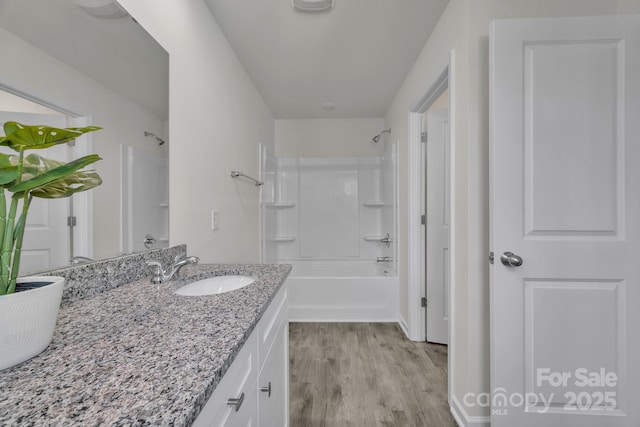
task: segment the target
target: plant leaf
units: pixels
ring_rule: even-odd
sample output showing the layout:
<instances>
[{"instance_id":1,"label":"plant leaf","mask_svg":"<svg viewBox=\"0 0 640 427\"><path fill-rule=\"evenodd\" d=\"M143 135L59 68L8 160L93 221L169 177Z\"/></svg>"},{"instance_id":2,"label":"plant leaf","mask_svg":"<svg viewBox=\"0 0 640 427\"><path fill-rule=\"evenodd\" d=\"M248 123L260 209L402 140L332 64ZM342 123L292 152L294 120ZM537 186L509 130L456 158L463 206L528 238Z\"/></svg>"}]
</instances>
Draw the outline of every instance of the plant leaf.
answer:
<instances>
[{"instance_id":1,"label":"plant leaf","mask_svg":"<svg viewBox=\"0 0 640 427\"><path fill-rule=\"evenodd\" d=\"M18 152L24 151L28 149L41 149L68 142L80 136L85 133L95 131L101 129L101 127L91 126L80 128L70 128L64 129L38 125L25 125L17 122L9 121L4 124L5 137L0 140L0 145L7 146Z\"/></svg>"},{"instance_id":2,"label":"plant leaf","mask_svg":"<svg viewBox=\"0 0 640 427\"><path fill-rule=\"evenodd\" d=\"M12 162L12 158L16 156L12 155L8 155L3 153L0 153L0 168L11 167L9 166L15 165L15 162Z\"/></svg>"},{"instance_id":3,"label":"plant leaf","mask_svg":"<svg viewBox=\"0 0 640 427\"><path fill-rule=\"evenodd\" d=\"M77 171L69 175L64 177L50 182L34 189L29 193L34 197L52 199L68 197L75 193L88 190L98 186L103 182L100 176L94 171Z\"/></svg>"},{"instance_id":4,"label":"plant leaf","mask_svg":"<svg viewBox=\"0 0 640 427\"><path fill-rule=\"evenodd\" d=\"M98 154L91 154L53 168L28 180L24 181L7 189L13 193L17 193L31 190L49 183L56 180L70 175L74 172L101 159Z\"/></svg>"},{"instance_id":5,"label":"plant leaf","mask_svg":"<svg viewBox=\"0 0 640 427\"><path fill-rule=\"evenodd\" d=\"M16 179L18 175L18 168L15 166L10 166L12 167L8 167L0 169L0 186L5 185L11 183L16 180Z\"/></svg>"}]
</instances>

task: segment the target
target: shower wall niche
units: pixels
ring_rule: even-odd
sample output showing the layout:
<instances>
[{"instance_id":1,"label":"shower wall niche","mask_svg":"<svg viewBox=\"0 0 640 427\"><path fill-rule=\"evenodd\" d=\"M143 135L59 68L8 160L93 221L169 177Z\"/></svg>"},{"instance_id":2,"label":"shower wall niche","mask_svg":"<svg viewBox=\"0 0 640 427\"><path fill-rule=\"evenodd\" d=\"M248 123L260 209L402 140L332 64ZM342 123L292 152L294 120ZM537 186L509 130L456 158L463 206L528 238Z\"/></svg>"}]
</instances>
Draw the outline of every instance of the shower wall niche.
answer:
<instances>
[{"instance_id":1,"label":"shower wall niche","mask_svg":"<svg viewBox=\"0 0 640 427\"><path fill-rule=\"evenodd\" d=\"M395 181L391 175L394 168L384 167L393 161L382 157L330 157L272 158L263 159L263 178L265 182L262 195L263 217L263 257L266 262L359 260L373 262L380 256L393 256L393 238L395 231L394 221L384 220L385 213L393 212L394 194L384 194L383 189L393 189L394 185L384 185L385 180ZM383 242L388 232L390 244Z\"/></svg>"}]
</instances>

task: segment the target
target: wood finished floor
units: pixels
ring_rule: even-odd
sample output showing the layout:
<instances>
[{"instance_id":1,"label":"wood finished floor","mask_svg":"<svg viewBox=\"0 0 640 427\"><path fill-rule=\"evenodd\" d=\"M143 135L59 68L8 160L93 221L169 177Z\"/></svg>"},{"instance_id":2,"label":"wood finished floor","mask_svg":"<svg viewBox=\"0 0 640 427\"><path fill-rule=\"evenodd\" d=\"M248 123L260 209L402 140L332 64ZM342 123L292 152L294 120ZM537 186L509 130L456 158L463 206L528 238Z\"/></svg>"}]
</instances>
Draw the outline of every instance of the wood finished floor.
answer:
<instances>
[{"instance_id":1,"label":"wood finished floor","mask_svg":"<svg viewBox=\"0 0 640 427\"><path fill-rule=\"evenodd\" d=\"M290 323L290 427L357 427L390 426L443 427L457 426L450 413L447 401L447 346L409 341L397 324L387 323Z\"/></svg>"}]
</instances>

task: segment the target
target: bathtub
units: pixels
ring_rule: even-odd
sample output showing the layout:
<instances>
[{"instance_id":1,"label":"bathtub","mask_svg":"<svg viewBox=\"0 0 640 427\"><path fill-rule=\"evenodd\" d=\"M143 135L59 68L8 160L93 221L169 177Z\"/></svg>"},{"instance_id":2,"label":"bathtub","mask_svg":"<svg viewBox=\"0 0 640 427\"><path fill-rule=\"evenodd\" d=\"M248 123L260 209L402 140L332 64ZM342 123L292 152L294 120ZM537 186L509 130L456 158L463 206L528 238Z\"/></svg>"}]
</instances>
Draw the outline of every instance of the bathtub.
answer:
<instances>
[{"instance_id":1,"label":"bathtub","mask_svg":"<svg viewBox=\"0 0 640 427\"><path fill-rule=\"evenodd\" d=\"M287 280L289 288L289 313L290 321L313 322L396 322L398 318L398 276L385 275L383 264L369 261L365 262L295 262Z\"/></svg>"}]
</instances>

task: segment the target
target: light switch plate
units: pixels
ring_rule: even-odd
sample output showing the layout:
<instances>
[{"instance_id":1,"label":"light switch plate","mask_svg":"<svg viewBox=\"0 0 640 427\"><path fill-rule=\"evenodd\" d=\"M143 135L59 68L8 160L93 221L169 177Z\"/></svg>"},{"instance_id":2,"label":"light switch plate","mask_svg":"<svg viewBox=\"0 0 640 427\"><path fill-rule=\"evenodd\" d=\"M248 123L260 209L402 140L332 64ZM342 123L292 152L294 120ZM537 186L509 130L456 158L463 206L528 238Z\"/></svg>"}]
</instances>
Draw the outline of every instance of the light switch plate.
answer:
<instances>
[{"instance_id":1,"label":"light switch plate","mask_svg":"<svg viewBox=\"0 0 640 427\"><path fill-rule=\"evenodd\" d=\"M219 229L219 210L212 210L211 213L211 227L212 231L215 231Z\"/></svg>"}]
</instances>

